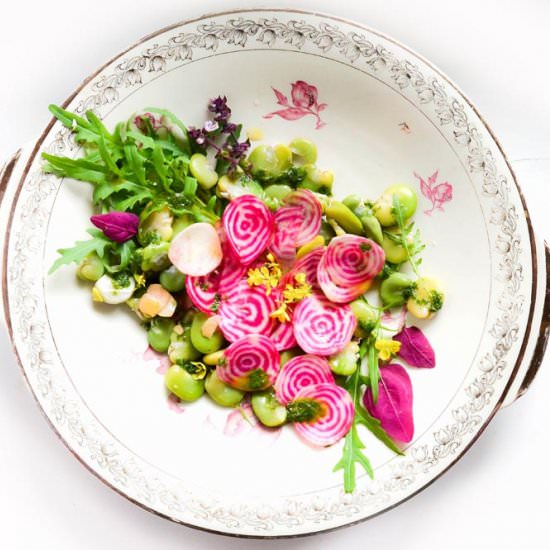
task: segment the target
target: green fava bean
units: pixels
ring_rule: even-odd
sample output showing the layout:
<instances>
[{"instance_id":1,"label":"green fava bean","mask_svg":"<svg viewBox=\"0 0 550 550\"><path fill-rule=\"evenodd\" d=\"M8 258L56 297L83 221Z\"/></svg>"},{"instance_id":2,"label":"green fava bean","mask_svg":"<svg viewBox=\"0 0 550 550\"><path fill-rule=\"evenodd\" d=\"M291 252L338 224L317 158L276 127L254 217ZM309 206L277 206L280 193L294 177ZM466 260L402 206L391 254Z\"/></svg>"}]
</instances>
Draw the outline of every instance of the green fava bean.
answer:
<instances>
[{"instance_id":1,"label":"green fava bean","mask_svg":"<svg viewBox=\"0 0 550 550\"><path fill-rule=\"evenodd\" d=\"M266 187L264 191L267 196L281 201L291 192L292 192L292 188L290 186L282 184L274 184Z\"/></svg>"},{"instance_id":2,"label":"green fava bean","mask_svg":"<svg viewBox=\"0 0 550 550\"><path fill-rule=\"evenodd\" d=\"M337 375L350 376L356 371L359 354L359 346L356 341L352 341L340 352L329 357L329 363L332 371Z\"/></svg>"},{"instance_id":3,"label":"green fava bean","mask_svg":"<svg viewBox=\"0 0 550 550\"><path fill-rule=\"evenodd\" d=\"M252 170L253 174L264 174L271 177L276 177L280 175L285 171L289 169L292 163L292 152L289 147L279 144L274 147L267 145L260 145L254 148L250 154L248 159L252 164Z\"/></svg>"},{"instance_id":4,"label":"green fava bean","mask_svg":"<svg viewBox=\"0 0 550 550\"><path fill-rule=\"evenodd\" d=\"M299 348L295 347L297 348L293 348L286 350L280 352L280 366L281 368L289 361L294 357L298 356L298 355L302 354L302 352Z\"/></svg>"},{"instance_id":5,"label":"green fava bean","mask_svg":"<svg viewBox=\"0 0 550 550\"><path fill-rule=\"evenodd\" d=\"M380 284L380 296L384 305L391 307L403 305L409 297L414 285L413 281L406 275L402 273L394 272Z\"/></svg>"},{"instance_id":6,"label":"green fava bean","mask_svg":"<svg viewBox=\"0 0 550 550\"><path fill-rule=\"evenodd\" d=\"M364 333L370 333L376 325L379 319L379 313L376 308L373 307L363 299L357 299L349 304L358 322L358 329Z\"/></svg>"},{"instance_id":7,"label":"green fava bean","mask_svg":"<svg viewBox=\"0 0 550 550\"><path fill-rule=\"evenodd\" d=\"M185 286L185 282L186 278L185 274L181 273L176 267L172 265L167 269L162 272L159 277L159 282L164 288L170 292L178 292L182 290Z\"/></svg>"},{"instance_id":8,"label":"green fava bean","mask_svg":"<svg viewBox=\"0 0 550 550\"><path fill-rule=\"evenodd\" d=\"M395 229L391 229L385 233L383 238L382 247L385 253L386 259L389 263L399 264L407 261L408 255L405 247L401 243L396 241L391 235L399 236L399 231ZM412 237L408 237L408 243L412 245Z\"/></svg>"},{"instance_id":9,"label":"green fava bean","mask_svg":"<svg viewBox=\"0 0 550 550\"><path fill-rule=\"evenodd\" d=\"M271 391L267 391L263 392L257 392L252 395L251 400L252 408L255 414L262 424L268 427L274 427L279 426L285 423L287 415L286 407L277 401L273 392Z\"/></svg>"},{"instance_id":10,"label":"green fava bean","mask_svg":"<svg viewBox=\"0 0 550 550\"><path fill-rule=\"evenodd\" d=\"M221 381L214 370L207 375L205 386L206 391L211 398L217 403L222 406L229 407L233 407L239 404L242 400L245 394L245 392L232 387Z\"/></svg>"},{"instance_id":11,"label":"green fava bean","mask_svg":"<svg viewBox=\"0 0 550 550\"><path fill-rule=\"evenodd\" d=\"M218 178L217 172L209 164L206 156L199 153L192 155L189 164L189 169L201 187L205 189L209 189L216 185Z\"/></svg>"},{"instance_id":12,"label":"green fava bean","mask_svg":"<svg viewBox=\"0 0 550 550\"><path fill-rule=\"evenodd\" d=\"M87 256L80 264L77 269L77 276L82 280L94 282L101 278L104 273L105 269L102 260L98 257L96 253L92 253Z\"/></svg>"},{"instance_id":13,"label":"green fava bean","mask_svg":"<svg viewBox=\"0 0 550 550\"><path fill-rule=\"evenodd\" d=\"M330 224L325 221L323 221L321 225L321 228L319 233L324 239L326 243L329 243L331 239L335 237L335 232L333 228Z\"/></svg>"},{"instance_id":14,"label":"green fava bean","mask_svg":"<svg viewBox=\"0 0 550 550\"><path fill-rule=\"evenodd\" d=\"M394 210L394 195L399 202L403 216L404 221L411 217L415 213L417 206L417 196L415 191L410 187L405 185L397 184L387 188L377 200L374 206L374 214L378 219L382 226L386 227L395 225L397 221Z\"/></svg>"},{"instance_id":15,"label":"green fava bean","mask_svg":"<svg viewBox=\"0 0 550 550\"><path fill-rule=\"evenodd\" d=\"M203 354L207 354L212 353L220 349L224 343L224 338L219 328L216 328L212 335L209 337L204 335L203 331L203 327L210 317L202 312L195 315L192 322L190 334L191 342L195 348Z\"/></svg>"},{"instance_id":16,"label":"green fava bean","mask_svg":"<svg viewBox=\"0 0 550 550\"><path fill-rule=\"evenodd\" d=\"M319 169L313 165L307 165L303 167L306 169L306 177L301 184L302 187L321 194L328 195L332 194L332 188L334 180L334 175L331 171L327 170L324 171Z\"/></svg>"},{"instance_id":17,"label":"green fava bean","mask_svg":"<svg viewBox=\"0 0 550 550\"><path fill-rule=\"evenodd\" d=\"M190 333L191 327L185 326L181 335L173 331L171 337L171 342L168 348L168 356L173 363L180 362L193 361L198 359L201 357L201 353L191 344Z\"/></svg>"},{"instance_id":18,"label":"green fava bean","mask_svg":"<svg viewBox=\"0 0 550 550\"><path fill-rule=\"evenodd\" d=\"M342 203L357 214L356 209L361 205L363 201L359 195L353 194L354 195L349 195L345 197L342 201Z\"/></svg>"},{"instance_id":19,"label":"green fava bean","mask_svg":"<svg viewBox=\"0 0 550 550\"><path fill-rule=\"evenodd\" d=\"M165 384L169 391L184 401L191 402L196 400L203 395L205 388L204 380L196 379L181 366L174 364L169 368L165 374Z\"/></svg>"},{"instance_id":20,"label":"green fava bean","mask_svg":"<svg viewBox=\"0 0 550 550\"><path fill-rule=\"evenodd\" d=\"M170 265L170 261L168 257L168 251L170 246L170 242L163 241L159 243L151 243L141 250L141 269L144 271L161 271L167 269Z\"/></svg>"},{"instance_id":21,"label":"green fava bean","mask_svg":"<svg viewBox=\"0 0 550 550\"><path fill-rule=\"evenodd\" d=\"M326 218L331 218L347 232L359 235L363 233L363 227L361 222L351 210L341 202L332 200L325 209Z\"/></svg>"},{"instance_id":22,"label":"green fava bean","mask_svg":"<svg viewBox=\"0 0 550 550\"><path fill-rule=\"evenodd\" d=\"M365 235L373 240L378 244L382 245L383 241L383 233L381 225L377 218L373 215L369 213L362 214L360 218L364 231Z\"/></svg>"},{"instance_id":23,"label":"green fava bean","mask_svg":"<svg viewBox=\"0 0 550 550\"><path fill-rule=\"evenodd\" d=\"M315 164L317 157L317 146L312 142L304 138L295 138L290 142L289 146L292 153L294 161L303 164Z\"/></svg>"},{"instance_id":24,"label":"green fava bean","mask_svg":"<svg viewBox=\"0 0 550 550\"><path fill-rule=\"evenodd\" d=\"M147 333L148 344L156 351L160 353L165 353L168 349L171 341L170 339L172 331L174 327L174 323L168 319L156 318L151 321L150 327Z\"/></svg>"}]
</instances>

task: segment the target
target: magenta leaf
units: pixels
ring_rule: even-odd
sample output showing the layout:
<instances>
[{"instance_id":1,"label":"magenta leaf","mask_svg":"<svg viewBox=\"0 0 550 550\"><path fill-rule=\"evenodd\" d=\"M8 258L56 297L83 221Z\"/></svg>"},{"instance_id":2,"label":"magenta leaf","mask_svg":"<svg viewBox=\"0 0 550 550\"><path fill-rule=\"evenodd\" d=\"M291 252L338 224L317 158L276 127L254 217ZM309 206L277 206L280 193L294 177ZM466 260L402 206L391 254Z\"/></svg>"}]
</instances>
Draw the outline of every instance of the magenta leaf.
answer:
<instances>
[{"instance_id":1,"label":"magenta leaf","mask_svg":"<svg viewBox=\"0 0 550 550\"><path fill-rule=\"evenodd\" d=\"M137 233L140 220L136 214L125 212L114 211L105 214L95 215L90 218L91 222L103 232L105 236L114 241L121 243L130 239Z\"/></svg>"},{"instance_id":2,"label":"magenta leaf","mask_svg":"<svg viewBox=\"0 0 550 550\"><path fill-rule=\"evenodd\" d=\"M398 341L402 344L398 354L409 366L423 368L434 368L436 364L435 353L430 343L422 331L418 327L413 326L404 328L398 335L394 336L394 340Z\"/></svg>"},{"instance_id":3,"label":"magenta leaf","mask_svg":"<svg viewBox=\"0 0 550 550\"><path fill-rule=\"evenodd\" d=\"M290 121L299 119L310 113L299 108L289 107L290 108L278 110L264 115L264 118L271 118L274 116L279 116L284 119Z\"/></svg>"},{"instance_id":4,"label":"magenta leaf","mask_svg":"<svg viewBox=\"0 0 550 550\"><path fill-rule=\"evenodd\" d=\"M288 105L288 99L283 93L276 89L277 88L272 87L273 90L277 98L277 102L279 105L286 106Z\"/></svg>"},{"instance_id":5,"label":"magenta leaf","mask_svg":"<svg viewBox=\"0 0 550 550\"><path fill-rule=\"evenodd\" d=\"M412 411L413 395L411 380L405 368L398 364L390 364L380 369L379 393L377 402L374 403L371 389L367 388L363 397L363 403L369 414L380 420L381 426L393 440L405 443L412 441L414 433L414 424Z\"/></svg>"}]
</instances>

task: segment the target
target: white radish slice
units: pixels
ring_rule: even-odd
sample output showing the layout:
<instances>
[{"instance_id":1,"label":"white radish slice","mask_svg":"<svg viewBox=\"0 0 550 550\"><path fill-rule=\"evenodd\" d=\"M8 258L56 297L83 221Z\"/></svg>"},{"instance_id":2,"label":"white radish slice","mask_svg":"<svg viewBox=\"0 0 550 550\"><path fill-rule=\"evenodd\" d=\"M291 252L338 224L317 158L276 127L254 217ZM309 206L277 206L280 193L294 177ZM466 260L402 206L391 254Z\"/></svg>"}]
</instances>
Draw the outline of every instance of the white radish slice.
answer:
<instances>
[{"instance_id":1,"label":"white radish slice","mask_svg":"<svg viewBox=\"0 0 550 550\"><path fill-rule=\"evenodd\" d=\"M191 225L175 236L171 243L168 255L171 262L178 270L187 275L196 276L204 276L216 269L220 264L223 258L223 254L219 236L215 228L208 223L200 222Z\"/></svg>"}]
</instances>

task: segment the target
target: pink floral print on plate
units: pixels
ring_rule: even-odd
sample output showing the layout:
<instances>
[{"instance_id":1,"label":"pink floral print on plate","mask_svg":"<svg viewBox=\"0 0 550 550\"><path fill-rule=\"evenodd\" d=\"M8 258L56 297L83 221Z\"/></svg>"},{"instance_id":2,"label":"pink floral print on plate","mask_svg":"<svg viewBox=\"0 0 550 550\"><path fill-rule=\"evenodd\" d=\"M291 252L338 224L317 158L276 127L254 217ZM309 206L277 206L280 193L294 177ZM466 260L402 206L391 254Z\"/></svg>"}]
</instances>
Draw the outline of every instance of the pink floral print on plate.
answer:
<instances>
[{"instance_id":1,"label":"pink floral print on plate","mask_svg":"<svg viewBox=\"0 0 550 550\"><path fill-rule=\"evenodd\" d=\"M431 201L432 205L431 209L425 210L425 214L430 215L437 209L444 213L443 204L452 200L453 196L453 185L445 181L437 184L437 180L439 176L439 170L436 170L426 181L414 171L414 176L420 181L420 189L425 198Z\"/></svg>"}]
</instances>

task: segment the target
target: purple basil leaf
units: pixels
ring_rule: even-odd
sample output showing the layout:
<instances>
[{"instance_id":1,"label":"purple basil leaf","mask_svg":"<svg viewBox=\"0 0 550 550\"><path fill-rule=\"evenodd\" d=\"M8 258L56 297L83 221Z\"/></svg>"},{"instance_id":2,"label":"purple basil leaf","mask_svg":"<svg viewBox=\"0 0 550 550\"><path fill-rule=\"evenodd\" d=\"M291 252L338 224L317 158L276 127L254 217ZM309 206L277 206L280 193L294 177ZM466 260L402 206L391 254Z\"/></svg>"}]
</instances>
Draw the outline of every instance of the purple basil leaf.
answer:
<instances>
[{"instance_id":1,"label":"purple basil leaf","mask_svg":"<svg viewBox=\"0 0 550 550\"><path fill-rule=\"evenodd\" d=\"M412 411L413 397L412 384L406 369L398 364L390 364L380 369L380 376L378 398L375 405L371 389L367 387L363 399L363 403L370 415L380 420L382 427L392 439L406 444L412 440L414 433L414 424Z\"/></svg>"},{"instance_id":2,"label":"purple basil leaf","mask_svg":"<svg viewBox=\"0 0 550 550\"><path fill-rule=\"evenodd\" d=\"M114 211L105 214L95 215L90 218L91 222L103 232L105 236L114 241L121 243L131 239L137 233L140 220L136 214L125 212Z\"/></svg>"},{"instance_id":3,"label":"purple basil leaf","mask_svg":"<svg viewBox=\"0 0 550 550\"><path fill-rule=\"evenodd\" d=\"M413 367L424 368L434 368L436 363L435 353L424 333L417 327L406 327L398 334L394 336L394 340L398 341L402 344L398 355L409 365Z\"/></svg>"}]
</instances>

